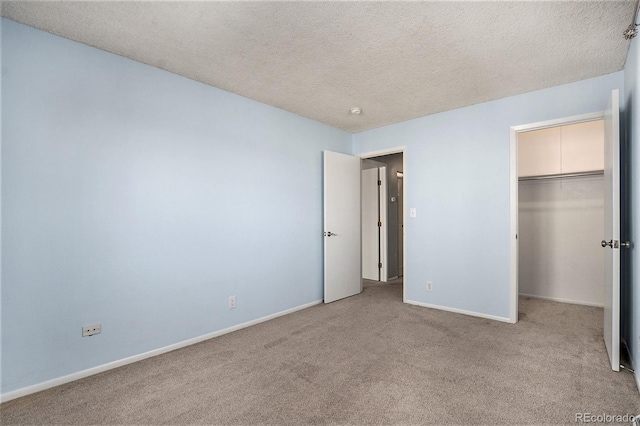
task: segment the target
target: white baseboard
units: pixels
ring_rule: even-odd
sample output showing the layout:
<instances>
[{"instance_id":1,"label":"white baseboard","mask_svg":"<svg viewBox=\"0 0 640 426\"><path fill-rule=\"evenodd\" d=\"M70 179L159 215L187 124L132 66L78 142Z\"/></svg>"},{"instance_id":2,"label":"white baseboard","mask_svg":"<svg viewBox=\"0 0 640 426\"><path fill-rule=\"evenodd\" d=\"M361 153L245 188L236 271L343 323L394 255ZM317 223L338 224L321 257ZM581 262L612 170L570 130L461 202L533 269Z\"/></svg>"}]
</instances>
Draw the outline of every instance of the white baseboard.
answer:
<instances>
[{"instance_id":1,"label":"white baseboard","mask_svg":"<svg viewBox=\"0 0 640 426\"><path fill-rule=\"evenodd\" d=\"M430 304L425 303L411 300L405 300L405 303L419 306L429 308L460 314L487 319L503 322L511 322L510 318L496 316L477 312L448 307Z\"/></svg>"},{"instance_id":2,"label":"white baseboard","mask_svg":"<svg viewBox=\"0 0 640 426\"><path fill-rule=\"evenodd\" d=\"M602 308L605 305L589 302L577 301L568 299L552 297L535 295L520 293L519 296L523 297L527 297L536 299L547 300L557 302L572 304L582 305L587 306L598 307Z\"/></svg>"},{"instance_id":3,"label":"white baseboard","mask_svg":"<svg viewBox=\"0 0 640 426\"><path fill-rule=\"evenodd\" d=\"M0 395L0 402L5 402L54 387L129 364L159 355L229 333L276 318L323 303L319 300L286 310L282 311L240 324L179 342L174 344L118 360L50 380L40 383L4 393Z\"/></svg>"}]
</instances>

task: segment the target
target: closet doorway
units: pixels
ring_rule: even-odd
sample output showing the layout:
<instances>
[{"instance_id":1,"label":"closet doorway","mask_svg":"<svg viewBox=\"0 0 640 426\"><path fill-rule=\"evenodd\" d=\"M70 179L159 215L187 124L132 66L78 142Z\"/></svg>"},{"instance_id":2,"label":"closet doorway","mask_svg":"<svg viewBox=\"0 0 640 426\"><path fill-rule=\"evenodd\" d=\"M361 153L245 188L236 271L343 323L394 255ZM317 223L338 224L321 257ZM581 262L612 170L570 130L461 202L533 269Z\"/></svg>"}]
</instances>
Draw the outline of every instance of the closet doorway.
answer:
<instances>
[{"instance_id":1,"label":"closet doorway","mask_svg":"<svg viewBox=\"0 0 640 426\"><path fill-rule=\"evenodd\" d=\"M519 172L519 149L526 151L529 147L520 148L518 140L529 131L549 129L601 120L604 126L603 157L603 212L604 219L600 225L602 241L592 237L585 244L597 247L600 243L603 266L603 293L602 304L604 309L603 336L612 370L618 371L620 367L619 361L620 353L620 251L631 246L630 242L621 240L620 225L621 202L619 91L618 89L612 91L606 111L511 127L510 132L510 266L510 322L514 323L518 321L518 298L521 278L519 256L522 243L519 226L519 178L562 179L595 178L601 171L592 167L572 169L571 163L580 164L584 159L578 158L589 148L569 142L563 147L562 137L558 142L546 142L558 154L553 161L554 168L543 170L549 163L545 161L533 161L540 167L537 172L526 174L526 170ZM573 194L573 206L584 207L584 193ZM539 160L548 154L533 151L529 153L529 157ZM548 251L557 251L558 244L546 244ZM570 253L565 258L560 259L562 264L572 262ZM572 150L579 154L569 155ZM576 281L575 276L569 279Z\"/></svg>"},{"instance_id":2,"label":"closet doorway","mask_svg":"<svg viewBox=\"0 0 640 426\"><path fill-rule=\"evenodd\" d=\"M604 260L600 243L604 238L604 120L596 120L518 133L518 149L519 295L528 297L600 307L604 307Z\"/></svg>"}]
</instances>

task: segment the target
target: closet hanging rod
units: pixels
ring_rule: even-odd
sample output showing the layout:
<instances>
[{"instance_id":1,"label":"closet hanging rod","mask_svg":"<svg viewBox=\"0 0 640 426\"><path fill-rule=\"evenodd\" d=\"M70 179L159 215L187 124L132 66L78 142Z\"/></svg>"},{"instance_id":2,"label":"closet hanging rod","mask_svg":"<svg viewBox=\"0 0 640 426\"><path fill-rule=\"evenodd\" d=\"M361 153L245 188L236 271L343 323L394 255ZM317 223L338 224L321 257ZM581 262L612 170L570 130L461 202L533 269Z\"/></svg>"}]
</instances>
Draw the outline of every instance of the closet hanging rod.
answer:
<instances>
[{"instance_id":1,"label":"closet hanging rod","mask_svg":"<svg viewBox=\"0 0 640 426\"><path fill-rule=\"evenodd\" d=\"M603 175L605 170L594 170L590 171L571 173L565 173L545 175L533 176L527 176L519 177L518 180L521 181L552 179L570 177L577 177L590 176Z\"/></svg>"}]
</instances>

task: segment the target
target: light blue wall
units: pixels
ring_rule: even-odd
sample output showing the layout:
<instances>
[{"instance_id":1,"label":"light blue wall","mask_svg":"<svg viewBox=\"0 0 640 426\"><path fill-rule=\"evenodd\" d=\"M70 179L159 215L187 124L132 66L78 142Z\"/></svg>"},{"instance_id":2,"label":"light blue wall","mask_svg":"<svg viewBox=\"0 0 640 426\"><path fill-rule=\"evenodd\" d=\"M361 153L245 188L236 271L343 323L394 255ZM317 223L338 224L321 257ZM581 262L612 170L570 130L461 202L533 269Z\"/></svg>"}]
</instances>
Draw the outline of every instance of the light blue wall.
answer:
<instances>
[{"instance_id":1,"label":"light blue wall","mask_svg":"<svg viewBox=\"0 0 640 426\"><path fill-rule=\"evenodd\" d=\"M624 71L625 81L625 90L623 100L625 107L625 116L628 157L627 165L629 172L630 187L628 193L630 197L629 216L630 228L629 239L633 244L629 254L630 260L630 269L629 285L623 295L626 299L622 302L626 309L627 323L623 324L624 336L636 369L636 376L640 375L637 369L640 368L640 349L637 344L640 337L640 282L639 278L640 268L640 233L638 229L640 223L640 107L637 103L640 99L640 88L638 81L640 70L640 38L636 38L631 43Z\"/></svg>"},{"instance_id":2,"label":"light blue wall","mask_svg":"<svg viewBox=\"0 0 640 426\"><path fill-rule=\"evenodd\" d=\"M405 211L406 254L405 291L408 300L505 318L509 318L509 139L511 126L605 110L612 89L623 89L623 71L612 74L437 114L356 134L353 138L355 155L405 145L406 165L404 180L407 193L407 208L417 208L417 218L410 218ZM433 281L433 291L426 292L426 280Z\"/></svg>"},{"instance_id":3,"label":"light blue wall","mask_svg":"<svg viewBox=\"0 0 640 426\"><path fill-rule=\"evenodd\" d=\"M351 135L317 122L139 63L5 20L2 24L2 322L2 389L3 393L161 347L322 299L322 150L351 151ZM102 335L82 339L81 326L102 322ZM227 302L229 295L237 295L237 309L228 311Z\"/></svg>"}]
</instances>

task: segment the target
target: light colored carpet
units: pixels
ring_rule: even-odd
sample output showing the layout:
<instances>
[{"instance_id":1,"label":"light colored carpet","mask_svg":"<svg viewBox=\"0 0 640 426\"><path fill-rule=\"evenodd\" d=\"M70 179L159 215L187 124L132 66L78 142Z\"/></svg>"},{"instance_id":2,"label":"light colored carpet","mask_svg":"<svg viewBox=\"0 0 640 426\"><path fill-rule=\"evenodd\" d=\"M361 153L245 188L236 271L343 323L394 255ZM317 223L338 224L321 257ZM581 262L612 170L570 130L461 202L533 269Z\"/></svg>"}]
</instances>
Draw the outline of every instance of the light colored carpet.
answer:
<instances>
[{"instance_id":1,"label":"light colored carpet","mask_svg":"<svg viewBox=\"0 0 640 426\"><path fill-rule=\"evenodd\" d=\"M640 398L630 372L611 372L602 338L602 309L535 300L521 299L521 322L512 325L403 304L401 283L367 286L361 295L308 309L173 352L3 404L0 408L1 424L406 424L574 424L575 413L640 414Z\"/></svg>"}]
</instances>

